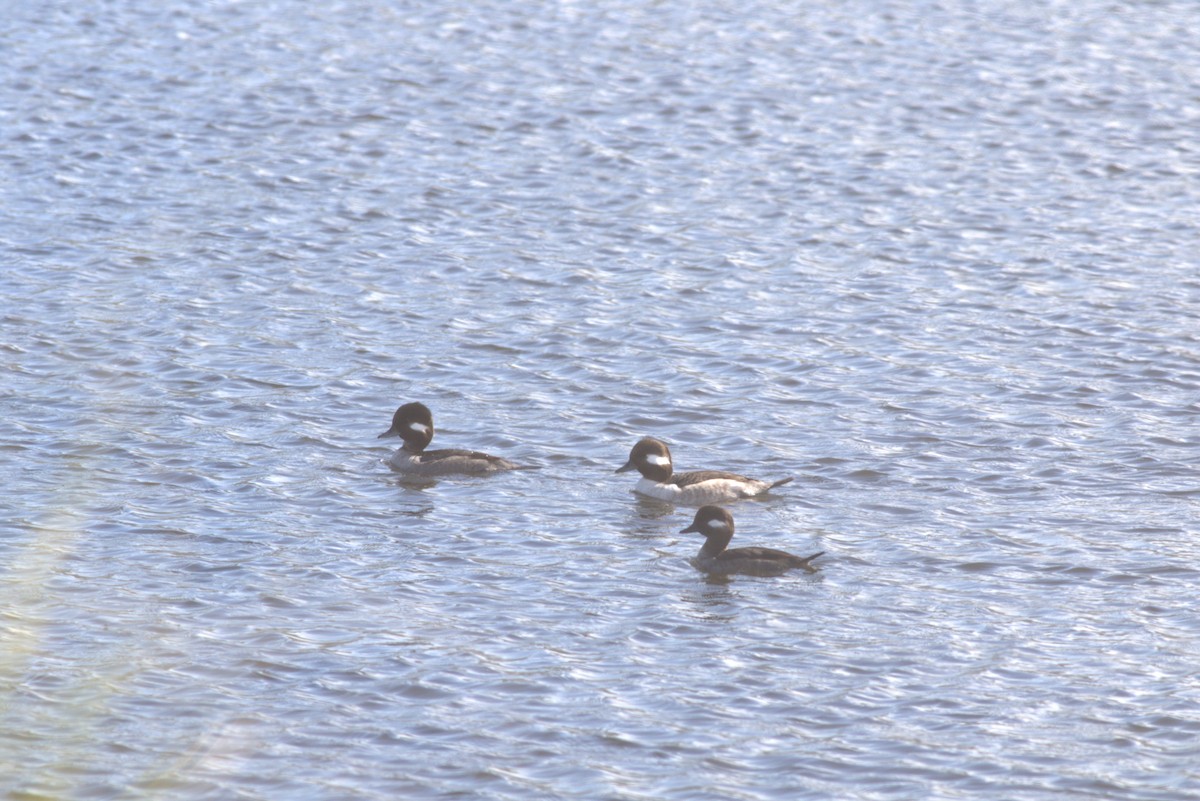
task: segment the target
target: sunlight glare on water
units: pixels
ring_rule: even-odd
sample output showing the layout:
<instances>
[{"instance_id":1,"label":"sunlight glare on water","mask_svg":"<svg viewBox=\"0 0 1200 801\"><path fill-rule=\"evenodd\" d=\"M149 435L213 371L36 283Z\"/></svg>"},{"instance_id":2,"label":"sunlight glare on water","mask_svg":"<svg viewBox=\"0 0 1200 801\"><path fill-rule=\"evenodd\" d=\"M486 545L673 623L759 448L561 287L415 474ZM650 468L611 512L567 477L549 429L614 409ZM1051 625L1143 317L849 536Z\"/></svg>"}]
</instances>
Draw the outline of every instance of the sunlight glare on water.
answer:
<instances>
[{"instance_id":1,"label":"sunlight glare on water","mask_svg":"<svg viewBox=\"0 0 1200 801\"><path fill-rule=\"evenodd\" d=\"M1192 799L1200 796L1200 629L1192 613L1200 471L1200 272L1197 257L1199 10L1184 2L650 4L133 3L103 7L53 2L10 8L3 45L0 396L0 792L6 798L545 799L1048 798ZM733 507L737 544L826 553L818 571L772 578L704 576L689 563L701 540L683 532L695 510L636 498L634 473L614 474L640 436L668 441L677 470L719 468L793 483ZM399 404L416 399L433 408L437 447L475 448L539 468L478 479L407 480L386 466L396 440L377 440Z\"/></svg>"}]
</instances>

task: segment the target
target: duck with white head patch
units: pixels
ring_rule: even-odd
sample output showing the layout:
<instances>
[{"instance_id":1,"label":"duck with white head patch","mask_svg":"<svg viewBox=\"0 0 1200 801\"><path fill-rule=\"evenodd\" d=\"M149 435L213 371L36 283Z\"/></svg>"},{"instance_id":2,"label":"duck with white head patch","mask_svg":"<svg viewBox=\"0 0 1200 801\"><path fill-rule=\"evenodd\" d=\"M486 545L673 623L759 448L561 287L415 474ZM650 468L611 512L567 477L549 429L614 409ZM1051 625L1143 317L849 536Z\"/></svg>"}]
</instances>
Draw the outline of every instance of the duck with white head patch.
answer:
<instances>
[{"instance_id":1,"label":"duck with white head patch","mask_svg":"<svg viewBox=\"0 0 1200 801\"><path fill-rule=\"evenodd\" d=\"M418 401L401 405L394 414L391 427L377 438L398 437L404 441L402 447L393 454L389 461L391 467L403 473L420 476L468 475L484 475L507 470L527 469L503 458L475 451L455 449L426 450L434 435L432 415L428 407Z\"/></svg>"},{"instance_id":2,"label":"duck with white head patch","mask_svg":"<svg viewBox=\"0 0 1200 801\"><path fill-rule=\"evenodd\" d=\"M781 550L759 547L745 547L726 549L734 533L734 523L732 515L726 509L712 505L705 505L697 511L691 525L679 533L700 533L707 539L692 563L703 572L718 574L740 574L767 577L780 575L793 568L799 568L811 571L816 570L810 563L825 552L819 552L806 557L800 557Z\"/></svg>"},{"instance_id":3,"label":"duck with white head patch","mask_svg":"<svg viewBox=\"0 0 1200 801\"><path fill-rule=\"evenodd\" d=\"M678 504L695 505L732 501L759 495L791 481L791 476L773 482L755 479L729 472L709 470L674 473L670 451L665 442L647 436L635 444L626 463L614 472L620 473L635 469L643 476L635 487L635 492L653 498Z\"/></svg>"}]
</instances>

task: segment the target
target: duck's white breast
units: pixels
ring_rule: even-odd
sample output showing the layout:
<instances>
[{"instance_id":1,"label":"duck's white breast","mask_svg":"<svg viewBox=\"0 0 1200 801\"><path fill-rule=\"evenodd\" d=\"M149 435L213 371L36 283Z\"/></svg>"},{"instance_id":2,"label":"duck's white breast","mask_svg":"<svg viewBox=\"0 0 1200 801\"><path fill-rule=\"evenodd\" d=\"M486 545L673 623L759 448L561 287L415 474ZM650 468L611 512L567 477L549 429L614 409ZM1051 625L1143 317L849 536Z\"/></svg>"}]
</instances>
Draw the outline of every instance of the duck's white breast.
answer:
<instances>
[{"instance_id":1,"label":"duck's white breast","mask_svg":"<svg viewBox=\"0 0 1200 801\"><path fill-rule=\"evenodd\" d=\"M755 495L756 488L746 483L729 479L713 479L682 487L673 484L655 482L649 479L642 478L635 487L635 491L643 495L665 501L693 505L702 505L735 500Z\"/></svg>"}]
</instances>

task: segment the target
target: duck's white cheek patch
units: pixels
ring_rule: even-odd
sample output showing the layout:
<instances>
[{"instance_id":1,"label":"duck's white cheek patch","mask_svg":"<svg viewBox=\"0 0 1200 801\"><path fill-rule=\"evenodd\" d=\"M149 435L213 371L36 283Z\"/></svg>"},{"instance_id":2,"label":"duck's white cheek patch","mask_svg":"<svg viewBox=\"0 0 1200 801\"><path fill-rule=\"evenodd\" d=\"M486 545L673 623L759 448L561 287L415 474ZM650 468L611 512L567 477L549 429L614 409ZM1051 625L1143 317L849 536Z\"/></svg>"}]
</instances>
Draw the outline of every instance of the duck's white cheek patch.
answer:
<instances>
[{"instance_id":1,"label":"duck's white cheek patch","mask_svg":"<svg viewBox=\"0 0 1200 801\"><path fill-rule=\"evenodd\" d=\"M668 457L657 454L647 454L645 460L647 463L658 466L666 466L671 464L671 461Z\"/></svg>"},{"instance_id":2,"label":"duck's white cheek patch","mask_svg":"<svg viewBox=\"0 0 1200 801\"><path fill-rule=\"evenodd\" d=\"M708 523L708 527L714 530L719 531L727 531L729 528L728 524L723 521L719 520L713 520Z\"/></svg>"},{"instance_id":3,"label":"duck's white cheek patch","mask_svg":"<svg viewBox=\"0 0 1200 801\"><path fill-rule=\"evenodd\" d=\"M422 434L429 434L429 428L425 425L418 422L414 422L409 424L409 429Z\"/></svg>"}]
</instances>

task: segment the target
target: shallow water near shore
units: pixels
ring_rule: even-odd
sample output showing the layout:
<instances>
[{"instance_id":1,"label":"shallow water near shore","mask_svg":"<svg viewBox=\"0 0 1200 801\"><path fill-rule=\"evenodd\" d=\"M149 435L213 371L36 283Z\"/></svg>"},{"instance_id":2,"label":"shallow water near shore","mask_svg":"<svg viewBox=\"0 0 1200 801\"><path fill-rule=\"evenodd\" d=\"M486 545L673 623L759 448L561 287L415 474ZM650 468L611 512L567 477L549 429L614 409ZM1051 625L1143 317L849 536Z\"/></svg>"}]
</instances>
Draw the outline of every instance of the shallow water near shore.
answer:
<instances>
[{"instance_id":1,"label":"shallow water near shore","mask_svg":"<svg viewBox=\"0 0 1200 801\"><path fill-rule=\"evenodd\" d=\"M92 8L53 2L13 9L3 33L0 326L0 798L540 799L1051 798L1200 798L1200 626L1194 613L1200 485L1200 145L1199 9L1185 2L1047 3L650 4L131 3ZM826 552L813 575L713 578L693 569L692 510L634 497L634 475L613 473L644 434L670 442L677 470L720 468L793 483L733 507L737 544ZM437 447L472 447L539 467L487 478L407 481L385 465L397 441L375 439L409 399L433 408Z\"/></svg>"}]
</instances>

